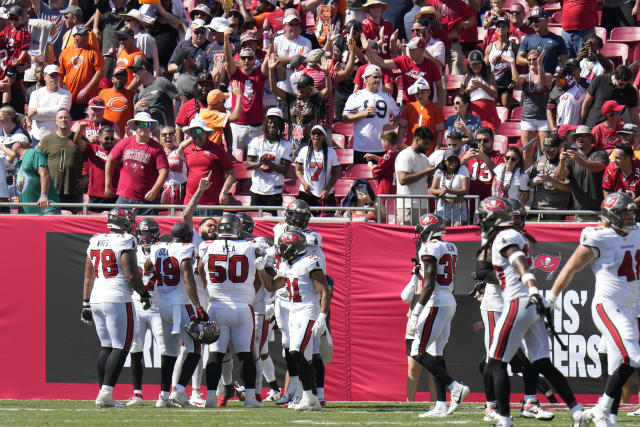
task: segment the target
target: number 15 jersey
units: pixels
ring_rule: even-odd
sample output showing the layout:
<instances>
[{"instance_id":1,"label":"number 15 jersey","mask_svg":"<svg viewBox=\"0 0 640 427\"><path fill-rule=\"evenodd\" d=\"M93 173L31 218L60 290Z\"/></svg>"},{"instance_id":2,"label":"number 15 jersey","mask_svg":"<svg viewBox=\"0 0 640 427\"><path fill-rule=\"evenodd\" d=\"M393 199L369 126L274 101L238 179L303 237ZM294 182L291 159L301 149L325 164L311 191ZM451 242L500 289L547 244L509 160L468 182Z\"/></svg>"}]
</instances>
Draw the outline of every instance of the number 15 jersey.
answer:
<instances>
[{"instance_id":1,"label":"number 15 jersey","mask_svg":"<svg viewBox=\"0 0 640 427\"><path fill-rule=\"evenodd\" d=\"M117 303L130 302L133 290L130 286L124 274L120 259L122 254L126 250L130 250L135 251L137 243L135 237L129 234L109 233L103 234L95 234L90 240L87 253L93 265L95 278L90 300L91 303Z\"/></svg>"},{"instance_id":2,"label":"number 15 jersey","mask_svg":"<svg viewBox=\"0 0 640 427\"><path fill-rule=\"evenodd\" d=\"M212 303L221 302L228 304L253 304L255 297L254 281L256 272L254 264L258 244L252 241L240 240L217 240L203 242L199 249L201 261L207 278L207 287Z\"/></svg>"},{"instance_id":3,"label":"number 15 jersey","mask_svg":"<svg viewBox=\"0 0 640 427\"><path fill-rule=\"evenodd\" d=\"M423 263L430 258L435 259L437 267L436 280L434 290L425 307L430 307L434 306L439 307L456 306L455 298L453 295L455 276L455 272L457 257L457 247L452 243L433 239L430 241L423 243L419 251L419 256Z\"/></svg>"}]
</instances>

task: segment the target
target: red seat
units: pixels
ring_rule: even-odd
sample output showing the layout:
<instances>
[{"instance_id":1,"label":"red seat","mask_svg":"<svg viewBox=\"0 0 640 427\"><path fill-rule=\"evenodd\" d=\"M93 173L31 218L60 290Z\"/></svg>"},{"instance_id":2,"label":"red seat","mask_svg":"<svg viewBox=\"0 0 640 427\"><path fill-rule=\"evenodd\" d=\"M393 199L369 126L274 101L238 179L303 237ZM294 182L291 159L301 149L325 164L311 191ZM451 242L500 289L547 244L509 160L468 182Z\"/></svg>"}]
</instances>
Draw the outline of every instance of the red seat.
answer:
<instances>
[{"instance_id":1,"label":"red seat","mask_svg":"<svg viewBox=\"0 0 640 427\"><path fill-rule=\"evenodd\" d=\"M549 24L557 24L561 25L562 23L562 11L558 11L553 13L550 20L549 19Z\"/></svg>"},{"instance_id":2,"label":"red seat","mask_svg":"<svg viewBox=\"0 0 640 427\"><path fill-rule=\"evenodd\" d=\"M456 114L454 106L444 106L443 109L443 114L445 119L452 115L454 115Z\"/></svg>"},{"instance_id":3,"label":"red seat","mask_svg":"<svg viewBox=\"0 0 640 427\"><path fill-rule=\"evenodd\" d=\"M332 133L332 141L336 147L340 148L341 149L347 148L346 145L346 139L347 139L344 135L335 133Z\"/></svg>"},{"instance_id":4,"label":"red seat","mask_svg":"<svg viewBox=\"0 0 640 427\"><path fill-rule=\"evenodd\" d=\"M345 197L349 192L355 180L347 178L340 178L334 186L334 189L336 197L341 198Z\"/></svg>"},{"instance_id":5,"label":"red seat","mask_svg":"<svg viewBox=\"0 0 640 427\"><path fill-rule=\"evenodd\" d=\"M335 149L339 161L341 165L352 165L353 163L353 159L354 155L352 149Z\"/></svg>"},{"instance_id":6,"label":"red seat","mask_svg":"<svg viewBox=\"0 0 640 427\"><path fill-rule=\"evenodd\" d=\"M496 134L506 136L511 142L515 142L519 138L521 134L520 129L520 122L502 122L496 133Z\"/></svg>"},{"instance_id":7,"label":"red seat","mask_svg":"<svg viewBox=\"0 0 640 427\"><path fill-rule=\"evenodd\" d=\"M454 92L458 91L461 87L465 77L464 75L447 75L446 80L446 88L447 92Z\"/></svg>"},{"instance_id":8,"label":"red seat","mask_svg":"<svg viewBox=\"0 0 640 427\"><path fill-rule=\"evenodd\" d=\"M614 64L614 66L622 65L626 64L628 59L629 53L629 48L626 44L618 43L612 43L606 42L600 52L603 55L611 60Z\"/></svg>"},{"instance_id":9,"label":"red seat","mask_svg":"<svg viewBox=\"0 0 640 427\"><path fill-rule=\"evenodd\" d=\"M509 111L506 107L498 106L496 108L498 116L499 117L501 122L503 122L503 123L507 121L509 116Z\"/></svg>"},{"instance_id":10,"label":"red seat","mask_svg":"<svg viewBox=\"0 0 640 427\"><path fill-rule=\"evenodd\" d=\"M512 110L511 115L509 121L516 122L514 121L519 121L521 120L522 112L522 107L518 106L519 107L516 107Z\"/></svg>"},{"instance_id":11,"label":"red seat","mask_svg":"<svg viewBox=\"0 0 640 427\"><path fill-rule=\"evenodd\" d=\"M604 43L607 39L607 32L605 28L601 27L595 27L595 34L601 38L603 42ZM599 19L598 22L600 22Z\"/></svg>"},{"instance_id":12,"label":"red seat","mask_svg":"<svg viewBox=\"0 0 640 427\"><path fill-rule=\"evenodd\" d=\"M354 133L353 128L353 123L347 123L341 122L337 121L339 122L334 122L332 126L332 131L339 134L343 135L347 138L348 138L352 137Z\"/></svg>"},{"instance_id":13,"label":"red seat","mask_svg":"<svg viewBox=\"0 0 640 427\"><path fill-rule=\"evenodd\" d=\"M547 3L543 5L543 7L547 13L551 13L556 11L560 11L561 10L561 6L559 2L555 2L557 3Z\"/></svg>"},{"instance_id":14,"label":"red seat","mask_svg":"<svg viewBox=\"0 0 640 427\"><path fill-rule=\"evenodd\" d=\"M508 148L508 139L506 136L502 135L495 135L494 138L493 150L496 151L500 152L501 154L505 154Z\"/></svg>"},{"instance_id":15,"label":"red seat","mask_svg":"<svg viewBox=\"0 0 640 427\"><path fill-rule=\"evenodd\" d=\"M253 174L253 171L247 169L245 163L237 163L239 164L234 164L234 167L236 176L236 180L243 179L251 179Z\"/></svg>"},{"instance_id":16,"label":"red seat","mask_svg":"<svg viewBox=\"0 0 640 427\"><path fill-rule=\"evenodd\" d=\"M513 93L514 100L515 100L519 103L521 102L522 92L521 90L514 90Z\"/></svg>"},{"instance_id":17,"label":"red seat","mask_svg":"<svg viewBox=\"0 0 640 427\"><path fill-rule=\"evenodd\" d=\"M624 43L634 52L633 56L633 60L639 59L640 55L640 27L617 27L612 29L609 39L606 43Z\"/></svg>"},{"instance_id":18,"label":"red seat","mask_svg":"<svg viewBox=\"0 0 640 427\"><path fill-rule=\"evenodd\" d=\"M360 178L369 179L373 179L373 176L371 170L367 164L355 164L346 168L343 178L349 178L356 179Z\"/></svg>"}]
</instances>

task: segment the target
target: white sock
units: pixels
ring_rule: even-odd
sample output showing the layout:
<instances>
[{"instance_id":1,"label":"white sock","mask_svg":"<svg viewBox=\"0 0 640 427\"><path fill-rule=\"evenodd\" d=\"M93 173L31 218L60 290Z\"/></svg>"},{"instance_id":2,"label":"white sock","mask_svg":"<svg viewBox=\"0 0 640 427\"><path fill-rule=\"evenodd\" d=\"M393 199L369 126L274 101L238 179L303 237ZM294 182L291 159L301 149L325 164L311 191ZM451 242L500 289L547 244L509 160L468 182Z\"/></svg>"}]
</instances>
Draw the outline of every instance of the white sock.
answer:
<instances>
[{"instance_id":1,"label":"white sock","mask_svg":"<svg viewBox=\"0 0 640 427\"><path fill-rule=\"evenodd\" d=\"M106 391L111 392L113 391L113 387L111 386L106 385L102 385L101 390L102 391Z\"/></svg>"},{"instance_id":2,"label":"white sock","mask_svg":"<svg viewBox=\"0 0 640 427\"><path fill-rule=\"evenodd\" d=\"M313 398L313 394L311 390L304 391L303 389L302 396L302 397L307 399L311 399Z\"/></svg>"},{"instance_id":3,"label":"white sock","mask_svg":"<svg viewBox=\"0 0 640 427\"><path fill-rule=\"evenodd\" d=\"M181 393L185 392L185 386L179 385L181 384L176 384L175 389L176 392Z\"/></svg>"},{"instance_id":4,"label":"white sock","mask_svg":"<svg viewBox=\"0 0 640 427\"><path fill-rule=\"evenodd\" d=\"M572 416L577 413L582 411L583 409L580 404L576 404L576 405L571 408L570 408L572 415Z\"/></svg>"},{"instance_id":5,"label":"white sock","mask_svg":"<svg viewBox=\"0 0 640 427\"><path fill-rule=\"evenodd\" d=\"M181 372L182 366L185 360L186 360L187 352L185 347L181 347L177 358L174 367L172 374L172 387L176 388Z\"/></svg>"},{"instance_id":6,"label":"white sock","mask_svg":"<svg viewBox=\"0 0 640 427\"><path fill-rule=\"evenodd\" d=\"M198 388L192 387L192 396L194 396L199 397L200 395L200 388Z\"/></svg>"},{"instance_id":7,"label":"white sock","mask_svg":"<svg viewBox=\"0 0 640 427\"><path fill-rule=\"evenodd\" d=\"M203 367L203 359L204 358L200 357L197 365L192 376L192 388L197 389L199 389L202 381ZM202 355L203 351L201 351ZM204 345L201 346L204 347Z\"/></svg>"},{"instance_id":8,"label":"white sock","mask_svg":"<svg viewBox=\"0 0 640 427\"><path fill-rule=\"evenodd\" d=\"M461 385L461 384L454 380L453 380L451 384L448 385L449 390L452 391L456 388Z\"/></svg>"},{"instance_id":9,"label":"white sock","mask_svg":"<svg viewBox=\"0 0 640 427\"><path fill-rule=\"evenodd\" d=\"M256 377L255 388L257 392L257 393L261 393L262 387L262 382L263 378L262 371L262 361L259 357L255 362L256 368Z\"/></svg>"},{"instance_id":10,"label":"white sock","mask_svg":"<svg viewBox=\"0 0 640 427\"><path fill-rule=\"evenodd\" d=\"M142 390L135 390L134 388L134 394L138 394L142 395Z\"/></svg>"},{"instance_id":11,"label":"white sock","mask_svg":"<svg viewBox=\"0 0 640 427\"><path fill-rule=\"evenodd\" d=\"M599 400L599 401L598 405L602 408L606 410L608 412L610 412L611 406L613 402L613 398L605 394L603 394Z\"/></svg>"},{"instance_id":12,"label":"white sock","mask_svg":"<svg viewBox=\"0 0 640 427\"><path fill-rule=\"evenodd\" d=\"M487 407L490 407L495 409L497 405L497 401L487 401L486 404Z\"/></svg>"},{"instance_id":13,"label":"white sock","mask_svg":"<svg viewBox=\"0 0 640 427\"><path fill-rule=\"evenodd\" d=\"M167 391L161 391L161 398L164 400L168 400L169 398L169 392Z\"/></svg>"},{"instance_id":14,"label":"white sock","mask_svg":"<svg viewBox=\"0 0 640 427\"><path fill-rule=\"evenodd\" d=\"M536 395L525 395L524 398L525 403L529 403L528 402L537 400L537 399Z\"/></svg>"},{"instance_id":15,"label":"white sock","mask_svg":"<svg viewBox=\"0 0 640 427\"><path fill-rule=\"evenodd\" d=\"M322 387L318 387L317 390L317 396L319 400L324 400L324 388Z\"/></svg>"},{"instance_id":16,"label":"white sock","mask_svg":"<svg viewBox=\"0 0 640 427\"><path fill-rule=\"evenodd\" d=\"M611 424L616 425L617 425L617 414L609 414L609 420Z\"/></svg>"},{"instance_id":17,"label":"white sock","mask_svg":"<svg viewBox=\"0 0 640 427\"><path fill-rule=\"evenodd\" d=\"M276 380L275 374L275 370L273 362L271 358L267 357L266 359L262 360L262 369L263 375L267 382L271 383L272 382Z\"/></svg>"},{"instance_id":18,"label":"white sock","mask_svg":"<svg viewBox=\"0 0 640 427\"><path fill-rule=\"evenodd\" d=\"M245 391L245 400L252 400L250 401L256 400L255 395L255 389L250 389L246 388Z\"/></svg>"},{"instance_id":19,"label":"white sock","mask_svg":"<svg viewBox=\"0 0 640 427\"><path fill-rule=\"evenodd\" d=\"M443 409L441 408L446 408L447 406L446 402L442 401L437 401L435 407L436 408Z\"/></svg>"}]
</instances>

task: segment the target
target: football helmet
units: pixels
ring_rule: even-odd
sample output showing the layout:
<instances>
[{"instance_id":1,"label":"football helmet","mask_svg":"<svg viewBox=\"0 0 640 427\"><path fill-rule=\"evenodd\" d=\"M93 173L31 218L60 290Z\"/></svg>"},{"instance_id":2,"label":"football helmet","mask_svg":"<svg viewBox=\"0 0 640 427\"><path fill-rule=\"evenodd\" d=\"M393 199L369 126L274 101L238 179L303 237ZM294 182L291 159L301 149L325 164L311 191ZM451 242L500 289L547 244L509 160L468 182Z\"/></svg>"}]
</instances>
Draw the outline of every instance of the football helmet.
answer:
<instances>
[{"instance_id":1,"label":"football helmet","mask_svg":"<svg viewBox=\"0 0 640 427\"><path fill-rule=\"evenodd\" d=\"M200 343L209 344L214 343L218 339L220 335L220 331L215 322L211 321L206 321L190 320L185 326L185 330L195 341L199 341Z\"/></svg>"},{"instance_id":2,"label":"football helmet","mask_svg":"<svg viewBox=\"0 0 640 427\"><path fill-rule=\"evenodd\" d=\"M296 199L287 206L285 216L285 220L286 224L290 226L301 230L305 229L308 225L309 221L311 217L311 213L308 203L301 199Z\"/></svg>"},{"instance_id":3,"label":"football helmet","mask_svg":"<svg viewBox=\"0 0 640 427\"><path fill-rule=\"evenodd\" d=\"M237 239L241 236L242 230L242 221L236 214L228 213L222 216L218 224L218 235L220 238L231 239Z\"/></svg>"},{"instance_id":4,"label":"football helmet","mask_svg":"<svg viewBox=\"0 0 640 427\"><path fill-rule=\"evenodd\" d=\"M418 223L415 228L417 234L420 241L425 242L429 241L434 237L441 236L445 234L446 230L446 224L444 218L438 215L432 214L425 214L420 217Z\"/></svg>"},{"instance_id":5,"label":"football helmet","mask_svg":"<svg viewBox=\"0 0 640 427\"><path fill-rule=\"evenodd\" d=\"M513 209L507 198L497 197L487 197L480 202L478 209L478 222L480 227L483 232L488 233L495 227L508 226L513 225Z\"/></svg>"},{"instance_id":6,"label":"football helmet","mask_svg":"<svg viewBox=\"0 0 640 427\"><path fill-rule=\"evenodd\" d=\"M127 233L132 233L134 226L136 222L135 216L132 210L125 208L121 208L115 207L110 210L107 217L107 226L109 229L116 230Z\"/></svg>"},{"instance_id":7,"label":"football helmet","mask_svg":"<svg viewBox=\"0 0 640 427\"><path fill-rule=\"evenodd\" d=\"M278 255L282 257L286 261L291 264L298 258L306 253L307 247L307 243L304 234L297 230L291 230L282 234L278 240L277 247Z\"/></svg>"},{"instance_id":8,"label":"football helmet","mask_svg":"<svg viewBox=\"0 0 640 427\"><path fill-rule=\"evenodd\" d=\"M159 224L153 219L149 218L145 218L140 221L136 227L136 235L141 246L148 248L155 243L159 241L160 231Z\"/></svg>"},{"instance_id":9,"label":"football helmet","mask_svg":"<svg viewBox=\"0 0 640 427\"><path fill-rule=\"evenodd\" d=\"M601 213L600 217L603 222L616 229L629 233L635 227L635 214L637 207L633 199L627 194L620 192L614 192L605 197L601 205ZM623 216L625 212L632 212L632 214L625 218Z\"/></svg>"},{"instance_id":10,"label":"football helmet","mask_svg":"<svg viewBox=\"0 0 640 427\"><path fill-rule=\"evenodd\" d=\"M249 239L253 238L253 233L255 224L251 216L244 212L240 212L236 214L242 222L241 239Z\"/></svg>"},{"instance_id":11,"label":"football helmet","mask_svg":"<svg viewBox=\"0 0 640 427\"><path fill-rule=\"evenodd\" d=\"M526 221L527 213L525 206L521 202L519 199L509 198L508 200L512 207L513 215L513 222L516 227L521 229L525 227L524 226Z\"/></svg>"}]
</instances>

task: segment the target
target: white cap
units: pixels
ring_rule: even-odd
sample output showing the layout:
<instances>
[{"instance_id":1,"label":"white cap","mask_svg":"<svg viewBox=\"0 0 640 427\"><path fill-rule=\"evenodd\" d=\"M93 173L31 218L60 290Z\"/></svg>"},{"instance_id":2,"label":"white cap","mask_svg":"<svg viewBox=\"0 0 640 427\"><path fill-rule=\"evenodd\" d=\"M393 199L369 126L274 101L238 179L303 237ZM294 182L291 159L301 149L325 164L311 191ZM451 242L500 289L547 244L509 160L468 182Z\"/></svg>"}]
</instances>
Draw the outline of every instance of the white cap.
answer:
<instances>
[{"instance_id":1,"label":"white cap","mask_svg":"<svg viewBox=\"0 0 640 427\"><path fill-rule=\"evenodd\" d=\"M7 139L9 140L11 144L19 142L22 143L31 143L29 137L21 133L15 133L9 138ZM6 142L4 143L8 145Z\"/></svg>"},{"instance_id":2,"label":"white cap","mask_svg":"<svg viewBox=\"0 0 640 427\"><path fill-rule=\"evenodd\" d=\"M283 22L283 24L285 24L292 21L292 20L296 20L300 21L300 17L296 10L296 12L295 13L291 13L284 17Z\"/></svg>"},{"instance_id":3,"label":"white cap","mask_svg":"<svg viewBox=\"0 0 640 427\"><path fill-rule=\"evenodd\" d=\"M284 115L281 109L276 107L273 107L269 109L266 114L267 117L272 116L276 116L284 120Z\"/></svg>"},{"instance_id":4,"label":"white cap","mask_svg":"<svg viewBox=\"0 0 640 427\"><path fill-rule=\"evenodd\" d=\"M58 66L54 64L49 64L51 65L47 65L43 70L44 74L48 74L49 75L54 73L58 73L59 75L59 70Z\"/></svg>"},{"instance_id":5,"label":"white cap","mask_svg":"<svg viewBox=\"0 0 640 427\"><path fill-rule=\"evenodd\" d=\"M199 18L193 20L190 28L193 29L201 28L205 27L205 21Z\"/></svg>"},{"instance_id":6,"label":"white cap","mask_svg":"<svg viewBox=\"0 0 640 427\"><path fill-rule=\"evenodd\" d=\"M326 140L327 136L327 133L323 126L319 125L316 125L311 129L310 134L311 134L316 130L317 130L323 133L325 137Z\"/></svg>"},{"instance_id":7,"label":"white cap","mask_svg":"<svg viewBox=\"0 0 640 427\"><path fill-rule=\"evenodd\" d=\"M189 124L189 126L183 128L183 132L187 133L190 129L194 129L199 128L205 131L206 132L211 132L214 130L206 126L206 122L197 114L196 114Z\"/></svg>"},{"instance_id":8,"label":"white cap","mask_svg":"<svg viewBox=\"0 0 640 427\"><path fill-rule=\"evenodd\" d=\"M419 77L415 82L415 83L408 88L407 93L407 94L412 95L414 95L420 90L430 89L429 83L422 77Z\"/></svg>"},{"instance_id":9,"label":"white cap","mask_svg":"<svg viewBox=\"0 0 640 427\"><path fill-rule=\"evenodd\" d=\"M5 7L0 7L0 19L8 19L9 17L8 13L8 9Z\"/></svg>"},{"instance_id":10,"label":"white cap","mask_svg":"<svg viewBox=\"0 0 640 427\"><path fill-rule=\"evenodd\" d=\"M223 32L230 26L229 22L226 18L222 17L216 17L211 20L211 22L205 27L214 31L219 32Z\"/></svg>"},{"instance_id":11,"label":"white cap","mask_svg":"<svg viewBox=\"0 0 640 427\"><path fill-rule=\"evenodd\" d=\"M376 74L382 74L381 68L380 67L376 65L370 64L371 65L367 65L365 69L363 74L363 78Z\"/></svg>"}]
</instances>

